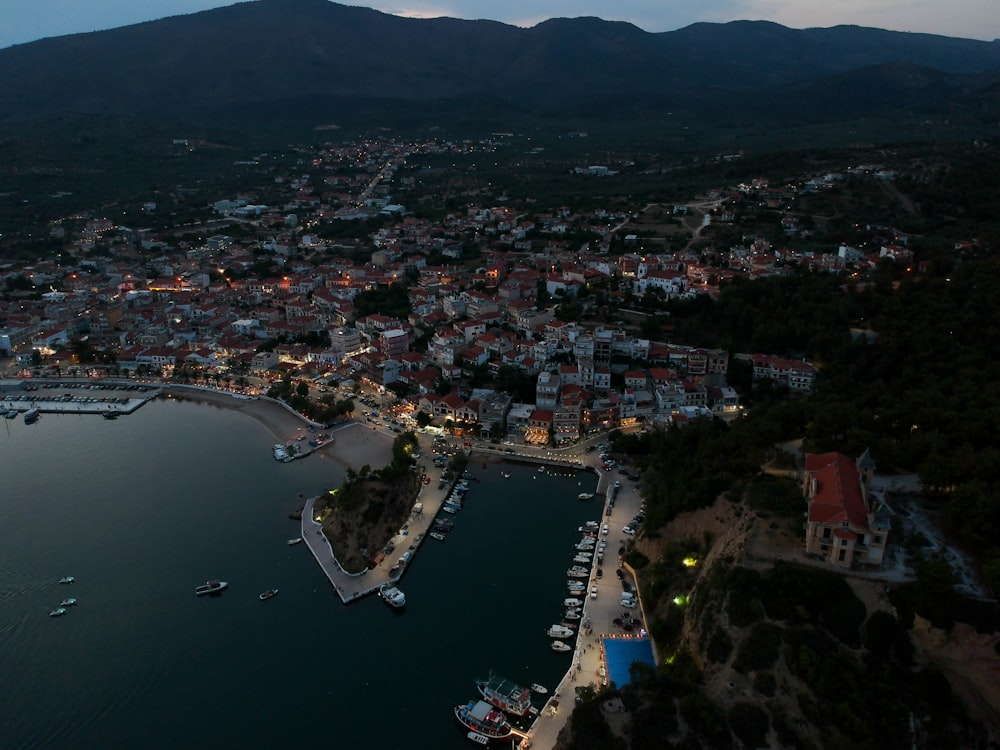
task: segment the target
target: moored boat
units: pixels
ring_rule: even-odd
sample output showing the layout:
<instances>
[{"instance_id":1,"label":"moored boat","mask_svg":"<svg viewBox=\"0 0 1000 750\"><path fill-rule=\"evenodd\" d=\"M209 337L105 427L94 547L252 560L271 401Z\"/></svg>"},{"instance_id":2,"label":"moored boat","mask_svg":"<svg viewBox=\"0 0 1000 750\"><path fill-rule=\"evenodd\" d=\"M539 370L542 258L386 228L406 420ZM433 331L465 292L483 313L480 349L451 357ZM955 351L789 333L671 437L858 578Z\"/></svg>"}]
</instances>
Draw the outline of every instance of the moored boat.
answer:
<instances>
[{"instance_id":1,"label":"moored boat","mask_svg":"<svg viewBox=\"0 0 1000 750\"><path fill-rule=\"evenodd\" d=\"M551 645L552 650L560 653L567 652L572 650L572 646L571 646L560 640L554 640Z\"/></svg>"},{"instance_id":2,"label":"moored boat","mask_svg":"<svg viewBox=\"0 0 1000 750\"><path fill-rule=\"evenodd\" d=\"M475 683L479 691L485 700L494 706L519 717L527 716L530 712L531 704L531 692L529 688L524 687L491 672L487 679L476 678Z\"/></svg>"},{"instance_id":3,"label":"moored boat","mask_svg":"<svg viewBox=\"0 0 1000 750\"><path fill-rule=\"evenodd\" d=\"M467 734L467 738L483 746L489 745L490 738L477 732L470 730Z\"/></svg>"},{"instance_id":4,"label":"moored boat","mask_svg":"<svg viewBox=\"0 0 1000 750\"><path fill-rule=\"evenodd\" d=\"M274 597L278 593L278 589L271 589L273 590L268 590L260 594L258 598L262 601L265 601L269 599Z\"/></svg>"},{"instance_id":5,"label":"moored boat","mask_svg":"<svg viewBox=\"0 0 1000 750\"><path fill-rule=\"evenodd\" d=\"M537 683L533 683L531 686L531 690L537 694L542 695L546 695L548 692L547 688Z\"/></svg>"},{"instance_id":6,"label":"moored boat","mask_svg":"<svg viewBox=\"0 0 1000 750\"><path fill-rule=\"evenodd\" d=\"M286 544L290 545L289 546L298 544L302 542L303 541L301 537L298 537L287 540Z\"/></svg>"},{"instance_id":7,"label":"moored boat","mask_svg":"<svg viewBox=\"0 0 1000 750\"><path fill-rule=\"evenodd\" d=\"M454 522L448 519L439 519L434 520L433 524L435 528L441 531L450 531L454 526Z\"/></svg>"},{"instance_id":8,"label":"moored boat","mask_svg":"<svg viewBox=\"0 0 1000 750\"><path fill-rule=\"evenodd\" d=\"M584 492L579 494L578 497L579 500L588 500L593 498L594 497L594 493L588 493Z\"/></svg>"},{"instance_id":9,"label":"moored boat","mask_svg":"<svg viewBox=\"0 0 1000 750\"><path fill-rule=\"evenodd\" d=\"M440 541L444 541L446 537L442 532L435 531L430 532L430 537L436 540Z\"/></svg>"},{"instance_id":10,"label":"moored boat","mask_svg":"<svg viewBox=\"0 0 1000 750\"><path fill-rule=\"evenodd\" d=\"M571 598L573 597L564 599L563 606L567 608L575 608L582 607L584 600L577 598Z\"/></svg>"},{"instance_id":11,"label":"moored boat","mask_svg":"<svg viewBox=\"0 0 1000 750\"><path fill-rule=\"evenodd\" d=\"M405 604L405 594L399 589L391 584L387 583L380 586L378 592L379 596L390 606L394 608L402 608Z\"/></svg>"},{"instance_id":12,"label":"moored boat","mask_svg":"<svg viewBox=\"0 0 1000 750\"><path fill-rule=\"evenodd\" d=\"M585 570L579 570L574 568L567 569L566 575L571 578L584 578L589 577L589 571Z\"/></svg>"},{"instance_id":13,"label":"moored boat","mask_svg":"<svg viewBox=\"0 0 1000 750\"><path fill-rule=\"evenodd\" d=\"M215 579L208 581L204 584L197 586L195 592L197 596L210 595L218 594L225 590L228 586L228 582Z\"/></svg>"},{"instance_id":14,"label":"moored boat","mask_svg":"<svg viewBox=\"0 0 1000 750\"><path fill-rule=\"evenodd\" d=\"M501 711L484 700L472 700L468 704L455 706L454 713L457 719L468 729L490 739L496 739L500 740L509 738L512 733L512 728L509 722Z\"/></svg>"},{"instance_id":15,"label":"moored boat","mask_svg":"<svg viewBox=\"0 0 1000 750\"><path fill-rule=\"evenodd\" d=\"M577 609L571 609L566 611L564 615L564 620L577 620L581 618L581 610Z\"/></svg>"},{"instance_id":16,"label":"moored boat","mask_svg":"<svg viewBox=\"0 0 1000 750\"><path fill-rule=\"evenodd\" d=\"M24 413L24 420L25 424L31 424L38 420L41 415L41 410L37 407L32 407Z\"/></svg>"},{"instance_id":17,"label":"moored boat","mask_svg":"<svg viewBox=\"0 0 1000 750\"><path fill-rule=\"evenodd\" d=\"M552 624L546 632L550 637L558 639L569 638L573 636L574 634L573 630L561 624Z\"/></svg>"}]
</instances>

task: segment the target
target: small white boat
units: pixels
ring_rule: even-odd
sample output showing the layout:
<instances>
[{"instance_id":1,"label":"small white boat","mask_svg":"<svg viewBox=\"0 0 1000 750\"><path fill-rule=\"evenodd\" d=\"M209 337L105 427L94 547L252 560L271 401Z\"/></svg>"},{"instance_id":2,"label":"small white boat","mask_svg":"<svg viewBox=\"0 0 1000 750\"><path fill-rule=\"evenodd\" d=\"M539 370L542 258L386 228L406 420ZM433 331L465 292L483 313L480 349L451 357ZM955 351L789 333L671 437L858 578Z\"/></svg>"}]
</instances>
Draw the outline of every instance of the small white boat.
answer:
<instances>
[{"instance_id":1,"label":"small white boat","mask_svg":"<svg viewBox=\"0 0 1000 750\"><path fill-rule=\"evenodd\" d=\"M574 634L573 630L564 625L558 624L554 624L546 631L549 636L550 637L558 639L569 638L573 636Z\"/></svg>"},{"instance_id":2,"label":"small white boat","mask_svg":"<svg viewBox=\"0 0 1000 750\"><path fill-rule=\"evenodd\" d=\"M260 594L259 598L262 602L274 597L278 593L278 589L274 589L272 590L268 590Z\"/></svg>"},{"instance_id":3,"label":"small white boat","mask_svg":"<svg viewBox=\"0 0 1000 750\"><path fill-rule=\"evenodd\" d=\"M195 589L196 596L211 595L220 593L228 587L228 583L226 581L216 580L210 580Z\"/></svg>"},{"instance_id":4,"label":"small white boat","mask_svg":"<svg viewBox=\"0 0 1000 750\"><path fill-rule=\"evenodd\" d=\"M63 607L59 607L50 611L49 614L50 617L56 617L64 615L67 611L67 609Z\"/></svg>"},{"instance_id":5,"label":"small white boat","mask_svg":"<svg viewBox=\"0 0 1000 750\"><path fill-rule=\"evenodd\" d=\"M59 607L66 607L73 606L77 604L77 599L73 598L66 598L60 603Z\"/></svg>"},{"instance_id":6,"label":"small white boat","mask_svg":"<svg viewBox=\"0 0 1000 750\"><path fill-rule=\"evenodd\" d=\"M290 545L289 546L298 544L302 542L303 541L301 537L291 539L287 540L286 544Z\"/></svg>"},{"instance_id":7,"label":"small white boat","mask_svg":"<svg viewBox=\"0 0 1000 750\"><path fill-rule=\"evenodd\" d=\"M76 579L72 576L66 576L60 579L59 579L58 583L63 584L72 584Z\"/></svg>"},{"instance_id":8,"label":"small white boat","mask_svg":"<svg viewBox=\"0 0 1000 750\"><path fill-rule=\"evenodd\" d=\"M588 493L584 492L579 494L578 497L579 500L588 500L593 498L594 497L594 493Z\"/></svg>"},{"instance_id":9,"label":"small white boat","mask_svg":"<svg viewBox=\"0 0 1000 750\"><path fill-rule=\"evenodd\" d=\"M535 683L530 686L532 691L540 695L546 695L548 692L547 688L539 684Z\"/></svg>"},{"instance_id":10,"label":"small white boat","mask_svg":"<svg viewBox=\"0 0 1000 750\"><path fill-rule=\"evenodd\" d=\"M563 606L567 608L576 608L581 607L584 603L583 599L575 598L565 598L563 604Z\"/></svg>"},{"instance_id":11,"label":"small white boat","mask_svg":"<svg viewBox=\"0 0 1000 750\"><path fill-rule=\"evenodd\" d=\"M435 531L430 532L430 537L436 540L440 541L444 541L446 537L442 533Z\"/></svg>"},{"instance_id":12,"label":"small white boat","mask_svg":"<svg viewBox=\"0 0 1000 750\"><path fill-rule=\"evenodd\" d=\"M406 599L404 594L401 590L387 583L380 586L378 593L381 598L390 606L394 608L401 608L405 606Z\"/></svg>"},{"instance_id":13,"label":"small white boat","mask_svg":"<svg viewBox=\"0 0 1000 750\"><path fill-rule=\"evenodd\" d=\"M490 738L484 735L474 731L469 731L467 734L467 738L483 746L487 746L490 742Z\"/></svg>"},{"instance_id":14,"label":"small white boat","mask_svg":"<svg viewBox=\"0 0 1000 750\"><path fill-rule=\"evenodd\" d=\"M578 609L571 609L566 612L563 619L570 620L579 620L581 617L581 611Z\"/></svg>"},{"instance_id":15,"label":"small white boat","mask_svg":"<svg viewBox=\"0 0 1000 750\"><path fill-rule=\"evenodd\" d=\"M513 475L511 473L507 472L501 472L501 473L504 479L509 478ZM16 417L16 413L15 411L15 415Z\"/></svg>"},{"instance_id":16,"label":"small white boat","mask_svg":"<svg viewBox=\"0 0 1000 750\"><path fill-rule=\"evenodd\" d=\"M552 641L551 647L553 651L561 653L572 651L572 647L564 642L559 640Z\"/></svg>"}]
</instances>

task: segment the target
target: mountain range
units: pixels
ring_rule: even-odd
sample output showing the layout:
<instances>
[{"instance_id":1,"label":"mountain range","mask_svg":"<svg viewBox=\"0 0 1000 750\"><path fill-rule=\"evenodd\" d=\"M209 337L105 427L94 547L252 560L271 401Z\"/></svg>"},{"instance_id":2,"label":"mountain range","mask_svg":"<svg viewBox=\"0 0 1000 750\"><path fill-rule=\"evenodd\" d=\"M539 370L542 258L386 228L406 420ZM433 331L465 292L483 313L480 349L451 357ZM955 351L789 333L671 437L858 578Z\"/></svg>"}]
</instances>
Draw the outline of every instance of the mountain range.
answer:
<instances>
[{"instance_id":1,"label":"mountain range","mask_svg":"<svg viewBox=\"0 0 1000 750\"><path fill-rule=\"evenodd\" d=\"M781 122L801 119L822 122L867 114L965 112L995 124L1000 102L1000 43L847 26L794 30L769 22L698 23L676 31L650 34L632 25L593 18L552 19L526 29L489 21L404 18L324 0L258 0L106 31L50 38L0 50L0 120L21 120L70 113L181 117L268 117L284 111L310 111L327 116L368 109L464 107L515 110L542 114L684 112L703 117L749 117Z\"/></svg>"}]
</instances>

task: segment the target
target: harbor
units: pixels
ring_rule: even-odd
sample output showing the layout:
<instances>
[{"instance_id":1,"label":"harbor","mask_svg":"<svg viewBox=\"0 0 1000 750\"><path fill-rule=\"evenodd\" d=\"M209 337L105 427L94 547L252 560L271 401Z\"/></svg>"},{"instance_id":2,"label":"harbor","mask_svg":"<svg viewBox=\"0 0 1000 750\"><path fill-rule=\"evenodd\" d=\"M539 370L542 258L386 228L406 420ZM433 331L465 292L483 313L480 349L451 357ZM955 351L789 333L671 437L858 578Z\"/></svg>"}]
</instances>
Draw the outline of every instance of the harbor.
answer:
<instances>
[{"instance_id":1,"label":"harbor","mask_svg":"<svg viewBox=\"0 0 1000 750\"><path fill-rule=\"evenodd\" d=\"M55 380L48 379L39 381L23 380L0 380L0 410L9 418L19 415L52 413L101 415L110 418L131 414L161 393L161 389L157 386L115 381L96 381L81 379Z\"/></svg>"}]
</instances>

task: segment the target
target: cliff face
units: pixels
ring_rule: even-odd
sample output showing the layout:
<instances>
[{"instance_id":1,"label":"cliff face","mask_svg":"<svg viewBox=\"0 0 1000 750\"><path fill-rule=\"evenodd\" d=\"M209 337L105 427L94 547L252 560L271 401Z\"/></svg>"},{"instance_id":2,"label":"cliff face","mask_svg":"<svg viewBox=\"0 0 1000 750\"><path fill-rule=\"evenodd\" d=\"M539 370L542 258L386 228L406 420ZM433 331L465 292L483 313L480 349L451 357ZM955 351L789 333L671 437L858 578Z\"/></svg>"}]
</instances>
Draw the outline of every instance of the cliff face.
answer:
<instances>
[{"instance_id":1,"label":"cliff face","mask_svg":"<svg viewBox=\"0 0 1000 750\"><path fill-rule=\"evenodd\" d=\"M601 732L616 738L622 748L643 747L652 741L663 746L815 748L851 745L909 748L986 745L996 713L987 688L998 659L985 659L981 669L962 664L964 655L989 651L996 639L920 634L920 660L915 657L909 618L893 609L883 583L864 581L818 565L787 562L801 547L801 514L777 515L753 512L747 503L720 499L709 508L681 515L654 535L640 539L630 559L636 564L649 625L662 663L643 680L579 708L583 722L601 721ZM583 733L571 731L564 736L566 748L587 747ZM621 699L626 715L611 710L610 700Z\"/></svg>"}]
</instances>

